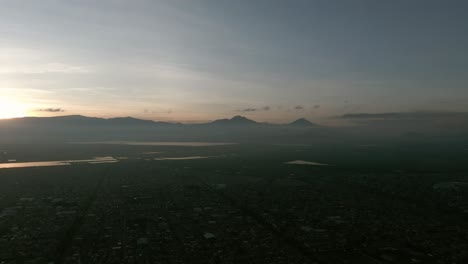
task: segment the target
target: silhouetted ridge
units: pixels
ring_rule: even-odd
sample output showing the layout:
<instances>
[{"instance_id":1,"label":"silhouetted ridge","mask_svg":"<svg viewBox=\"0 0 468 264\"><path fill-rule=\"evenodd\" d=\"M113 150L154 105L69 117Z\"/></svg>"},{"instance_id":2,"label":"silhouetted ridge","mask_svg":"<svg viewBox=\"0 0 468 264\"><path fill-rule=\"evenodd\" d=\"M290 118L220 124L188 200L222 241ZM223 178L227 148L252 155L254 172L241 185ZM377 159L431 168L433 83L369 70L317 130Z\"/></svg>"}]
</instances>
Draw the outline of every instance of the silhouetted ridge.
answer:
<instances>
[{"instance_id":1,"label":"silhouetted ridge","mask_svg":"<svg viewBox=\"0 0 468 264\"><path fill-rule=\"evenodd\" d=\"M66 126L75 125L92 125L101 123L104 119L92 117L88 117L80 115L68 115L66 116L44 117L28 117L16 118L5 120L0 120L2 123L18 125L23 126L47 126L68 125Z\"/></svg>"},{"instance_id":2,"label":"silhouetted ridge","mask_svg":"<svg viewBox=\"0 0 468 264\"><path fill-rule=\"evenodd\" d=\"M229 119L221 119L213 121L211 124L231 125L251 125L258 124L258 123L252 120L242 116L237 115L239 116L234 116L233 118Z\"/></svg>"},{"instance_id":3,"label":"silhouetted ridge","mask_svg":"<svg viewBox=\"0 0 468 264\"><path fill-rule=\"evenodd\" d=\"M168 124L172 124L165 122L156 122L151 120L147 120L139 119L131 117L119 117L107 119L101 118L92 117L88 117L80 115L68 115L66 116L44 117L29 117L17 118L5 120L0 120L0 123L7 123L21 125L42 125L49 126L53 125L55 126L59 125L74 126L90 126L88 125L97 126L141 126L143 125L148 126Z\"/></svg>"},{"instance_id":4,"label":"silhouetted ridge","mask_svg":"<svg viewBox=\"0 0 468 264\"><path fill-rule=\"evenodd\" d=\"M308 120L304 118L299 118L301 119L298 119L289 124L289 125L296 126L317 126Z\"/></svg>"},{"instance_id":5,"label":"silhouetted ridge","mask_svg":"<svg viewBox=\"0 0 468 264\"><path fill-rule=\"evenodd\" d=\"M133 117L118 117L106 119L104 118L90 117L79 115L68 115L66 116L44 117L29 117L6 119L0 120L0 124L10 125L33 126L39 125L40 126L57 126L61 125L72 126L92 126L107 127L105 126L113 127L117 126L122 127L130 127L134 126L137 127L146 126L150 127L167 126L175 127L178 126L192 126L189 124L174 123L159 121L155 121L135 118ZM273 127L278 126L285 126L266 123L260 123L243 116L238 115L228 119L219 119L212 122L199 124L193 126L198 127L208 125L219 125L242 126L256 126L260 127L265 126ZM309 127L318 126L303 118L301 118L293 122L285 125L303 127Z\"/></svg>"},{"instance_id":6,"label":"silhouetted ridge","mask_svg":"<svg viewBox=\"0 0 468 264\"><path fill-rule=\"evenodd\" d=\"M155 122L151 120L147 120L139 119L131 117L116 117L118 118L113 118L107 119L107 122L111 124L122 125L151 125L155 124Z\"/></svg>"}]
</instances>

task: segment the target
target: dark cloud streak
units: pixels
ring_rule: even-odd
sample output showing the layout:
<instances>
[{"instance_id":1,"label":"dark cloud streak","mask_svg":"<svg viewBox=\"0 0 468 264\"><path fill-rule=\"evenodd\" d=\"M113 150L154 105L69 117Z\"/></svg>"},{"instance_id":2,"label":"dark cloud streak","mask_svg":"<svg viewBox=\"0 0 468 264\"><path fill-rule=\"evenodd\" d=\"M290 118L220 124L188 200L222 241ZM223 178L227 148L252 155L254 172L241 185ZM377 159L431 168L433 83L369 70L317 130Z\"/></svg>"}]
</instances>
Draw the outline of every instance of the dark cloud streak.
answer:
<instances>
[{"instance_id":1,"label":"dark cloud streak","mask_svg":"<svg viewBox=\"0 0 468 264\"><path fill-rule=\"evenodd\" d=\"M351 113L340 116L337 118L346 119L400 119L398 120L405 119L426 119L439 118L462 117L468 117L468 112L447 112L427 111L423 111L417 112L395 112L373 113Z\"/></svg>"},{"instance_id":2,"label":"dark cloud streak","mask_svg":"<svg viewBox=\"0 0 468 264\"><path fill-rule=\"evenodd\" d=\"M65 110L61 108L42 108L44 109L39 109L36 111L41 112L49 112L54 113L61 112L65 112Z\"/></svg>"},{"instance_id":3,"label":"dark cloud streak","mask_svg":"<svg viewBox=\"0 0 468 264\"><path fill-rule=\"evenodd\" d=\"M268 111L270 110L270 106L263 106L265 107L257 108L247 108L239 110L237 111L245 113L252 112L264 111Z\"/></svg>"}]
</instances>

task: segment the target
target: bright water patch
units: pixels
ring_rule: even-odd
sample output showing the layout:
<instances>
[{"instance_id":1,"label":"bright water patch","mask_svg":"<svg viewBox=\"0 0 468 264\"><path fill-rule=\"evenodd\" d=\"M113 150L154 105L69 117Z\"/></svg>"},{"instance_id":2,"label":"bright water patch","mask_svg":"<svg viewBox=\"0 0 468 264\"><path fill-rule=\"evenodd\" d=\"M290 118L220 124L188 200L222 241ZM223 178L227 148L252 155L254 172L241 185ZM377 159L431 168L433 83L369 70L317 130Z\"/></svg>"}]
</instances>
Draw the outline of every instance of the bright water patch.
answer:
<instances>
[{"instance_id":1,"label":"bright water patch","mask_svg":"<svg viewBox=\"0 0 468 264\"><path fill-rule=\"evenodd\" d=\"M189 156L187 157L178 157L160 158L155 158L154 160L162 161L163 160L191 160L200 159L204 159L216 157L218 156Z\"/></svg>"},{"instance_id":2,"label":"bright water patch","mask_svg":"<svg viewBox=\"0 0 468 264\"><path fill-rule=\"evenodd\" d=\"M181 146L198 147L213 146L217 146L232 145L237 143L215 142L148 142L126 141L97 141L95 142L72 142L72 144L103 144L124 145L147 146Z\"/></svg>"},{"instance_id":3,"label":"bright water patch","mask_svg":"<svg viewBox=\"0 0 468 264\"><path fill-rule=\"evenodd\" d=\"M286 162L285 164L301 165L305 165L322 166L330 166L327 164L315 162L306 161L302 160L296 160L294 161Z\"/></svg>"},{"instance_id":4,"label":"bright water patch","mask_svg":"<svg viewBox=\"0 0 468 264\"><path fill-rule=\"evenodd\" d=\"M4 163L0 163L0 169L18 168L37 167L63 166L65 166L75 164L94 164L109 163L113 163L118 162L118 160L112 157L95 157L94 159L82 160L74 160L54 161L50 161L28 162L20 162Z\"/></svg>"}]
</instances>

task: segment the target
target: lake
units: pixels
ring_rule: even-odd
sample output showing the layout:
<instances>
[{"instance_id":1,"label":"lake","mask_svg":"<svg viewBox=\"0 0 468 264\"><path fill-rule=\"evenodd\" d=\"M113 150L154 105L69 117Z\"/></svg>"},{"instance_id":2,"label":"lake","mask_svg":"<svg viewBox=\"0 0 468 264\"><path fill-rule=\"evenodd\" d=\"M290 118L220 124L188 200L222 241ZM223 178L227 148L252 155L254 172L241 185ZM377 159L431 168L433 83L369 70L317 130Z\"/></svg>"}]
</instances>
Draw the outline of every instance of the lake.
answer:
<instances>
[{"instance_id":1,"label":"lake","mask_svg":"<svg viewBox=\"0 0 468 264\"><path fill-rule=\"evenodd\" d=\"M75 164L81 164L83 163L88 164L92 164L113 163L118 162L118 160L112 157L94 157L96 158L85 160L75 160L53 161L49 161L27 162L16 162L4 163L0 163L0 169L18 168L37 167L61 166L65 166Z\"/></svg>"},{"instance_id":2,"label":"lake","mask_svg":"<svg viewBox=\"0 0 468 264\"><path fill-rule=\"evenodd\" d=\"M153 159L159 161L166 160L189 160L200 159L204 159L217 157L219 156L190 156L186 157L178 157L160 158L155 158Z\"/></svg>"},{"instance_id":3,"label":"lake","mask_svg":"<svg viewBox=\"0 0 468 264\"><path fill-rule=\"evenodd\" d=\"M330 165L326 164L315 162L300 160L296 160L294 161L286 162L285 164L301 165L305 165L322 166L328 166Z\"/></svg>"},{"instance_id":4,"label":"lake","mask_svg":"<svg viewBox=\"0 0 468 264\"><path fill-rule=\"evenodd\" d=\"M217 142L149 142L127 141L97 141L95 142L71 142L71 144L103 144L124 145L147 146L178 146L197 147L216 146L233 145L237 143Z\"/></svg>"}]
</instances>

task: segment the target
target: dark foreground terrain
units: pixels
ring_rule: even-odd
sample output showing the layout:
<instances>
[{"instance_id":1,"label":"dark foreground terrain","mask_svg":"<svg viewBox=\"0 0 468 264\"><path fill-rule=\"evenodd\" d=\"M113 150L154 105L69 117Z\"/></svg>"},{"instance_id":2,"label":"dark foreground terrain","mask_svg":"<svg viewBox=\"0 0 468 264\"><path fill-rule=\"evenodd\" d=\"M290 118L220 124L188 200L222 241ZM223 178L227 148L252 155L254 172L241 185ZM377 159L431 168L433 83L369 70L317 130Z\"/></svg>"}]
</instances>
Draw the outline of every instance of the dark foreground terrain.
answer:
<instances>
[{"instance_id":1,"label":"dark foreground terrain","mask_svg":"<svg viewBox=\"0 0 468 264\"><path fill-rule=\"evenodd\" d=\"M119 162L104 164L74 164L70 166L0 169L0 263L280 263L468 263L468 151L466 146L441 144L401 146L393 144L381 145L313 146L237 145L202 147L102 145L5 145L0 146L2 163L12 158L18 161L51 161L109 156L117 158ZM323 163L331 166L294 165L285 163L294 159ZM177 160L154 160L163 157L210 156L205 159Z\"/></svg>"}]
</instances>

